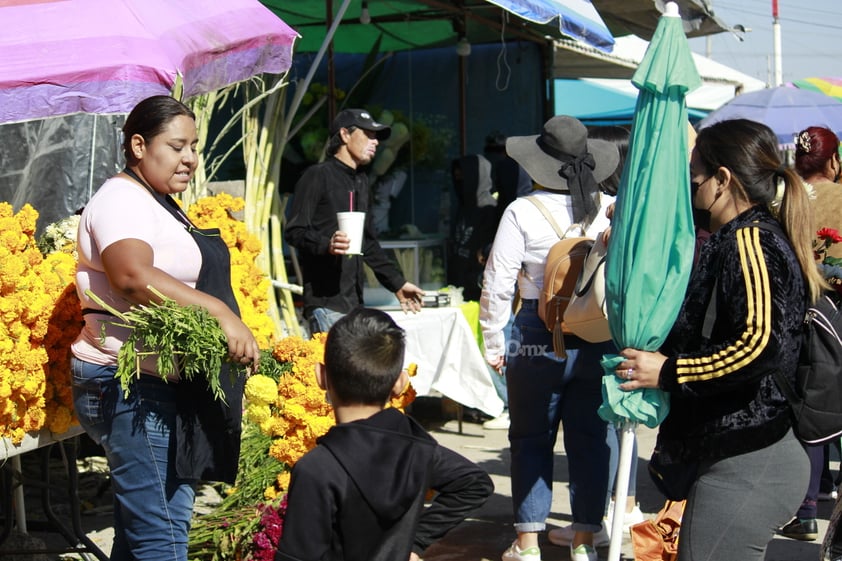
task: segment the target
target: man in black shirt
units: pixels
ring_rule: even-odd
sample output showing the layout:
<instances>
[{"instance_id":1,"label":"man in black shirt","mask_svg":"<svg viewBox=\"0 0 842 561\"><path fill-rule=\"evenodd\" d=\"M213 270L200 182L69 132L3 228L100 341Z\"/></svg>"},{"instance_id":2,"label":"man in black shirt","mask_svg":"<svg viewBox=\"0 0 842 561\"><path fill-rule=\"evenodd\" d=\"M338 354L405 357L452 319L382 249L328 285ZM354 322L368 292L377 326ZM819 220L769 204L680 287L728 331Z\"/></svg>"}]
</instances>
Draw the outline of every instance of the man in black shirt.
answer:
<instances>
[{"instance_id":1,"label":"man in black shirt","mask_svg":"<svg viewBox=\"0 0 842 561\"><path fill-rule=\"evenodd\" d=\"M291 214L285 229L285 236L289 243L298 250L301 262L304 290L304 314L310 323L312 332L326 332L338 318L363 304L363 262L370 267L381 284L396 295L403 310L417 312L420 308L423 290L408 281L378 243L369 212L369 185L367 175L362 168L373 160L379 141L387 139L391 132L390 127L376 121L363 109L345 109L338 114L331 125L327 160L305 171L295 188ZM339 231L336 213L350 210L367 212L362 247L362 255L346 255L350 240L345 232Z\"/></svg>"}]
</instances>

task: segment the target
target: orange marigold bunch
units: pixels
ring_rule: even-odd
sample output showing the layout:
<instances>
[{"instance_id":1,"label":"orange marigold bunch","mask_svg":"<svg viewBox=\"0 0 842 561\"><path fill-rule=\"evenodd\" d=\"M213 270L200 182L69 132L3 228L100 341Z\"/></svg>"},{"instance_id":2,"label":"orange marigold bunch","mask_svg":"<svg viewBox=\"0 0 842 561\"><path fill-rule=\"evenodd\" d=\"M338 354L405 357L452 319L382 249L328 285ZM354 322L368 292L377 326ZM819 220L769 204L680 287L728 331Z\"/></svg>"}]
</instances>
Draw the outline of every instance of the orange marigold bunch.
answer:
<instances>
[{"instance_id":1,"label":"orange marigold bunch","mask_svg":"<svg viewBox=\"0 0 842 561\"><path fill-rule=\"evenodd\" d=\"M47 428L54 433L62 433L78 422L74 412L71 386L70 347L82 329L83 320L75 283L76 259L69 253L62 252L49 254L45 259L44 266L50 273L44 272L45 278L50 279L49 290L54 297L54 303L47 322L47 329L41 344L48 354L48 360L44 365L45 375L45 403Z\"/></svg>"},{"instance_id":2,"label":"orange marigold bunch","mask_svg":"<svg viewBox=\"0 0 842 561\"><path fill-rule=\"evenodd\" d=\"M288 337L277 342L272 351L271 360L277 361L278 369L267 368L265 358L261 363L261 372L251 377L246 383L245 396L247 405L245 415L249 421L260 427L262 433L273 438L268 450L269 455L288 468L277 473L274 484L265 490L263 498L270 499L278 497L288 488L291 468L302 456L316 445L316 440L327 432L335 423L332 407L326 401L324 391L319 388L315 376L316 363L323 362L325 333L317 333L309 340L298 337ZM415 399L415 391L409 383L404 392L390 401L389 406L398 408L402 410ZM411 377L415 374L416 365L412 364L407 368Z\"/></svg>"},{"instance_id":3,"label":"orange marigold bunch","mask_svg":"<svg viewBox=\"0 0 842 561\"><path fill-rule=\"evenodd\" d=\"M262 349L269 349L275 329L274 324L268 314L270 281L266 274L254 263L262 248L259 239L248 232L244 223L233 215L244 208L244 199L225 193L221 193L214 196L202 198L188 209L188 215L199 228L218 228L231 254L231 276L236 298L240 308L243 321L251 330Z\"/></svg>"},{"instance_id":4,"label":"orange marigold bunch","mask_svg":"<svg viewBox=\"0 0 842 561\"><path fill-rule=\"evenodd\" d=\"M44 258L37 246L34 236L38 214L30 205L26 205L15 215L9 203L0 203L0 436L8 438L14 443L19 443L26 432L37 431L47 425L55 432L65 432L73 421L69 385L62 391L56 391L55 386L63 382L52 380L52 371L60 369L61 365L50 365L47 348L49 327L54 318L56 303L72 281L75 270L75 260L68 254L57 254ZM69 368L58 376L69 380Z\"/></svg>"},{"instance_id":5,"label":"orange marigold bunch","mask_svg":"<svg viewBox=\"0 0 842 561\"><path fill-rule=\"evenodd\" d=\"M273 349L273 356L279 363L287 363L291 366L286 375L278 379L278 396L274 405L280 415L273 418L270 435L282 437L275 440L269 452L271 455L291 468L303 454L315 446L316 439L324 434L335 424L332 407L326 402L324 392L318 387L315 376L316 364L323 361L325 334L316 334L312 339L306 340L299 337L288 337L277 342Z\"/></svg>"},{"instance_id":6,"label":"orange marigold bunch","mask_svg":"<svg viewBox=\"0 0 842 561\"><path fill-rule=\"evenodd\" d=\"M403 411L416 399L416 392L410 381L400 395L391 398L391 399L387 406L399 409L399 410ZM415 376L417 371L417 364L411 362L406 368L408 376L411 378Z\"/></svg>"}]
</instances>

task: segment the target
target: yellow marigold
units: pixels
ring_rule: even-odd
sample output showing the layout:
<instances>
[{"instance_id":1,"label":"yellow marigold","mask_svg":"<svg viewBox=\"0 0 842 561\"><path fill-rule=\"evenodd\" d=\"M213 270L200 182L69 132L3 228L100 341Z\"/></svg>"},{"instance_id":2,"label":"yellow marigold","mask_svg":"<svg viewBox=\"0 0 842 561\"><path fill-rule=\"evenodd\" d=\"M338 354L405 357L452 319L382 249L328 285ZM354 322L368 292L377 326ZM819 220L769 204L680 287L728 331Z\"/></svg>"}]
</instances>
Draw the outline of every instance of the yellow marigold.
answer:
<instances>
[{"instance_id":1,"label":"yellow marigold","mask_svg":"<svg viewBox=\"0 0 842 561\"><path fill-rule=\"evenodd\" d=\"M29 204L27 203L19 210L16 216L20 226L21 231L34 240L33 235L34 235L38 216L38 212Z\"/></svg>"},{"instance_id":2,"label":"yellow marigold","mask_svg":"<svg viewBox=\"0 0 842 561\"><path fill-rule=\"evenodd\" d=\"M0 410L0 434L16 442L28 431L37 431L46 425L65 430L73 421L69 366L69 346L81 327L81 317L77 298L71 305L62 301L62 296L73 279L76 263L71 255L62 253L43 257L33 236L38 214L31 206L25 205L16 215L12 215L9 206L0 203L0 333L0 393L8 393L6 400L9 405Z\"/></svg>"},{"instance_id":3,"label":"yellow marigold","mask_svg":"<svg viewBox=\"0 0 842 561\"><path fill-rule=\"evenodd\" d=\"M290 439L280 438L273 441L269 450L269 455L281 462L286 464L291 468L296 461L308 451L301 441L296 439Z\"/></svg>"},{"instance_id":4,"label":"yellow marigold","mask_svg":"<svg viewBox=\"0 0 842 561\"><path fill-rule=\"evenodd\" d=\"M307 412L303 405L291 400L287 400L284 405L283 411L283 415L288 419L296 421L299 421L307 417Z\"/></svg>"},{"instance_id":5,"label":"yellow marigold","mask_svg":"<svg viewBox=\"0 0 842 561\"><path fill-rule=\"evenodd\" d=\"M277 498L281 493L276 489L274 485L270 485L265 489L264 494L264 499L268 501L272 501Z\"/></svg>"},{"instance_id":6,"label":"yellow marigold","mask_svg":"<svg viewBox=\"0 0 842 561\"><path fill-rule=\"evenodd\" d=\"M284 416L275 416L273 415L262 424L260 426L262 432L268 436L277 437L286 435L289 431L292 425Z\"/></svg>"},{"instance_id":7,"label":"yellow marigold","mask_svg":"<svg viewBox=\"0 0 842 561\"><path fill-rule=\"evenodd\" d=\"M48 418L47 428L54 434L59 434L67 432L73 423L73 417L71 413L71 410L63 406L59 406L52 410L52 411Z\"/></svg>"},{"instance_id":8,"label":"yellow marigold","mask_svg":"<svg viewBox=\"0 0 842 561\"><path fill-rule=\"evenodd\" d=\"M271 418L271 411L267 403L251 403L246 408L246 415L248 420L258 425L261 425Z\"/></svg>"},{"instance_id":9,"label":"yellow marigold","mask_svg":"<svg viewBox=\"0 0 842 561\"><path fill-rule=\"evenodd\" d=\"M278 395L278 384L272 379L263 375L254 375L245 383L245 398L249 401L255 404L259 404L268 406L270 403L274 403Z\"/></svg>"},{"instance_id":10,"label":"yellow marigold","mask_svg":"<svg viewBox=\"0 0 842 561\"><path fill-rule=\"evenodd\" d=\"M34 396L43 395L44 390L45 380L43 376L39 376L35 377L27 378L24 384L23 390L26 394Z\"/></svg>"},{"instance_id":11,"label":"yellow marigold","mask_svg":"<svg viewBox=\"0 0 842 561\"><path fill-rule=\"evenodd\" d=\"M21 427L17 427L11 428L8 432L8 436L13 443L20 443L27 432Z\"/></svg>"},{"instance_id":12,"label":"yellow marigold","mask_svg":"<svg viewBox=\"0 0 842 561\"><path fill-rule=\"evenodd\" d=\"M43 427L46 419L46 415L43 406L43 399L35 401L35 403L27 407L23 415L23 420L22 427L26 432L38 431Z\"/></svg>"},{"instance_id":13,"label":"yellow marigold","mask_svg":"<svg viewBox=\"0 0 842 561\"><path fill-rule=\"evenodd\" d=\"M288 470L279 474L278 475L276 480L279 488L285 491L289 489L289 485L291 477L291 474Z\"/></svg>"},{"instance_id":14,"label":"yellow marigold","mask_svg":"<svg viewBox=\"0 0 842 561\"><path fill-rule=\"evenodd\" d=\"M320 437L327 433L329 429L335 425L335 421L331 415L331 417L323 416L311 416L310 419L309 426L314 438Z\"/></svg>"},{"instance_id":15,"label":"yellow marigold","mask_svg":"<svg viewBox=\"0 0 842 561\"><path fill-rule=\"evenodd\" d=\"M231 272L232 284L243 322L249 327L261 348L269 348L275 332L275 324L268 315L269 289L269 275L256 265L256 258L262 249L259 239L248 232L244 223L234 218L233 213L242 210L245 205L244 199L225 193L221 193L211 197L202 198L189 208L188 215L200 228L218 228L231 254ZM248 247L250 251L243 251L243 247Z\"/></svg>"}]
</instances>

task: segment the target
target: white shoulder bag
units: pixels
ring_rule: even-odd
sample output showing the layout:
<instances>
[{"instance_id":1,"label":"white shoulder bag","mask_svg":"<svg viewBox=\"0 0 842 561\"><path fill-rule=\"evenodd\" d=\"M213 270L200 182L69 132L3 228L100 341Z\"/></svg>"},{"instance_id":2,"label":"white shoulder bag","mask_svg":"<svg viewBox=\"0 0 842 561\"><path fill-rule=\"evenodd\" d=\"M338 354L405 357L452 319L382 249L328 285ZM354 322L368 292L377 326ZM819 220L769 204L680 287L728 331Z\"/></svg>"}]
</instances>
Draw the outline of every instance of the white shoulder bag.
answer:
<instances>
[{"instance_id":1,"label":"white shoulder bag","mask_svg":"<svg viewBox=\"0 0 842 561\"><path fill-rule=\"evenodd\" d=\"M606 309L605 286L605 271L606 247L603 241L603 235L598 234L586 258L571 299L564 313L563 321L566 330L589 342L602 342L610 340L611 336Z\"/></svg>"}]
</instances>

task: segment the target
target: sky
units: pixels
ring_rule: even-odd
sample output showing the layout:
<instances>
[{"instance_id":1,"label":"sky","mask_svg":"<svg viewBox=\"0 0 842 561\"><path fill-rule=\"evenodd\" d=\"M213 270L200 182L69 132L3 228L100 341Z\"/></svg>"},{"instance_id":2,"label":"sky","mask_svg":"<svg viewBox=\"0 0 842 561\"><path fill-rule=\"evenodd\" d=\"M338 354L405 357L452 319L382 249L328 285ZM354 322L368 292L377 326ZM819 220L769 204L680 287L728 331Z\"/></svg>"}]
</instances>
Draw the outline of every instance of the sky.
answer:
<instances>
[{"instance_id":1,"label":"sky","mask_svg":"<svg viewBox=\"0 0 842 561\"><path fill-rule=\"evenodd\" d=\"M842 79L842 0L778 0L778 17L781 33L781 53L783 82L812 77L834 77ZM707 38L690 39L690 46L693 51L770 84L774 81L774 56L772 0L708 0L716 16L731 26L741 24L752 31L743 34L744 40L740 42L732 33L721 33L710 37L709 54Z\"/></svg>"}]
</instances>

